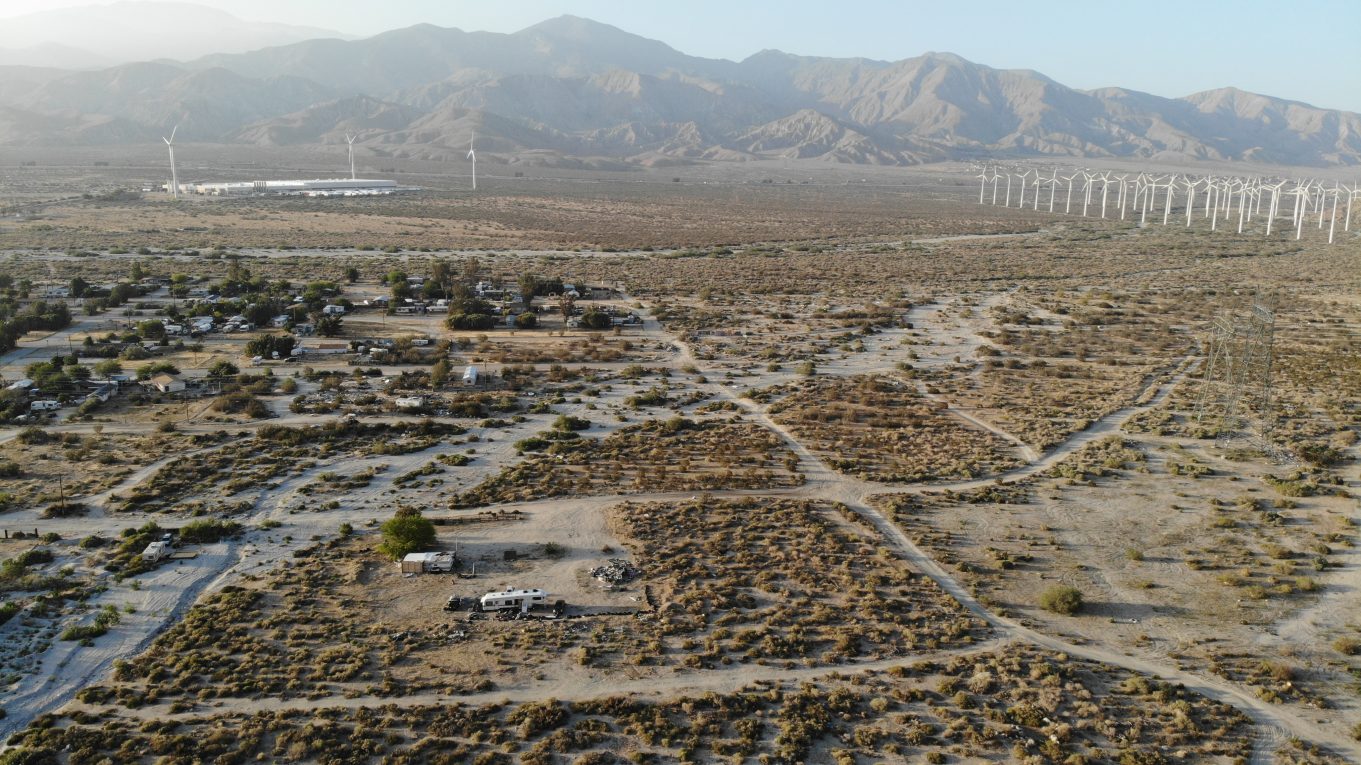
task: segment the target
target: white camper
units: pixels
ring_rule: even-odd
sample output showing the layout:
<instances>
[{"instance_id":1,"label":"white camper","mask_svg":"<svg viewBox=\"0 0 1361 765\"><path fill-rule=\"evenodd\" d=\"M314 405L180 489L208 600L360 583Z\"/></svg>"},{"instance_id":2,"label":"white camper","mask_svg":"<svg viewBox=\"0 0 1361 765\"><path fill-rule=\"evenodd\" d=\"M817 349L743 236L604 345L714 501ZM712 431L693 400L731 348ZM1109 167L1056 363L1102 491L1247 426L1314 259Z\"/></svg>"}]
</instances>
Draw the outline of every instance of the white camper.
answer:
<instances>
[{"instance_id":1,"label":"white camper","mask_svg":"<svg viewBox=\"0 0 1361 765\"><path fill-rule=\"evenodd\" d=\"M149 544L145 549L142 555L143 559L148 562L157 562L164 558L170 554L170 543L163 541L157 541Z\"/></svg>"},{"instance_id":2,"label":"white camper","mask_svg":"<svg viewBox=\"0 0 1361 765\"><path fill-rule=\"evenodd\" d=\"M462 380L464 384L471 385L477 385L479 377L479 370L474 366L468 366L463 373Z\"/></svg>"},{"instance_id":3,"label":"white camper","mask_svg":"<svg viewBox=\"0 0 1361 765\"><path fill-rule=\"evenodd\" d=\"M510 590L486 593L479 600L480 610L487 611L518 610L522 612L528 612L532 607L546 605L548 600L548 593L540 589L512 589Z\"/></svg>"}]
</instances>

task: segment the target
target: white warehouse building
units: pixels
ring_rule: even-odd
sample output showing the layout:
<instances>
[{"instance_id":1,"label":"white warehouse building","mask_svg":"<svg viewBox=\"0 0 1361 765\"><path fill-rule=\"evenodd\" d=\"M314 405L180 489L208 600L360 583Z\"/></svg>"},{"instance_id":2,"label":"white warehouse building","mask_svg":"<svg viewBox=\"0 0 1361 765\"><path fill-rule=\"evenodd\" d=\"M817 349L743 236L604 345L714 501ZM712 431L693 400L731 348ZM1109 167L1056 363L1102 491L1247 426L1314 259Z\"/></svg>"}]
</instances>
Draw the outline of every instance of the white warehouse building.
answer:
<instances>
[{"instance_id":1,"label":"white warehouse building","mask_svg":"<svg viewBox=\"0 0 1361 765\"><path fill-rule=\"evenodd\" d=\"M181 183L180 188L181 193L215 196L281 195L314 196L361 196L382 195L413 191L414 187L402 187L394 180L364 179L317 179L313 180L290 180Z\"/></svg>"}]
</instances>

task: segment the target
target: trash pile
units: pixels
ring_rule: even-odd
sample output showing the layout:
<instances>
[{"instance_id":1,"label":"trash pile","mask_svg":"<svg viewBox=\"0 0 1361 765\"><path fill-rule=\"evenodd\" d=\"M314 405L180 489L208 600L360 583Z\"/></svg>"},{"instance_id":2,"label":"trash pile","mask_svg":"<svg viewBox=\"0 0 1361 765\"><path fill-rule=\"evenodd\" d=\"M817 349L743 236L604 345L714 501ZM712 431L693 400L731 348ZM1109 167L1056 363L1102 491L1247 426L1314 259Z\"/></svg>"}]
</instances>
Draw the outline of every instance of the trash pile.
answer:
<instances>
[{"instance_id":1,"label":"trash pile","mask_svg":"<svg viewBox=\"0 0 1361 765\"><path fill-rule=\"evenodd\" d=\"M640 575L641 571L626 560L622 559L610 559L606 565L594 568L590 573L592 577L611 585L618 585L629 581Z\"/></svg>"}]
</instances>

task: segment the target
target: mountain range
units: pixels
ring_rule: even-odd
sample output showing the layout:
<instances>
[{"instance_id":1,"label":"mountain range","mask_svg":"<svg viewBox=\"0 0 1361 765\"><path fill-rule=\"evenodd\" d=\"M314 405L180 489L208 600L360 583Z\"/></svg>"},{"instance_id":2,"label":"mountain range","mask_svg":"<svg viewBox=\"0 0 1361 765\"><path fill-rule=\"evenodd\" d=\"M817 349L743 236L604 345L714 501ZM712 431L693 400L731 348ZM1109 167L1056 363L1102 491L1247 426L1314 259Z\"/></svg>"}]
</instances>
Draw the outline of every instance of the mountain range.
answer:
<instances>
[{"instance_id":1,"label":"mountain range","mask_svg":"<svg viewBox=\"0 0 1361 765\"><path fill-rule=\"evenodd\" d=\"M49 67L0 66L0 145L118 145L156 141L177 124L184 142L278 146L343 143L346 132L358 134L357 146L373 155L437 159L462 157L475 130L479 157L490 162L648 166L788 157L850 163L905 165L944 160L1024 157L1236 161L1303 166L1361 165L1361 115L1225 88L1173 99L1117 88L1086 91L1069 88L1035 71L994 69L942 52L896 61L802 57L768 49L739 62L688 56L664 44L585 19L565 15L508 35L419 25L353 41L330 37L176 61L160 59L85 71Z\"/></svg>"}]
</instances>

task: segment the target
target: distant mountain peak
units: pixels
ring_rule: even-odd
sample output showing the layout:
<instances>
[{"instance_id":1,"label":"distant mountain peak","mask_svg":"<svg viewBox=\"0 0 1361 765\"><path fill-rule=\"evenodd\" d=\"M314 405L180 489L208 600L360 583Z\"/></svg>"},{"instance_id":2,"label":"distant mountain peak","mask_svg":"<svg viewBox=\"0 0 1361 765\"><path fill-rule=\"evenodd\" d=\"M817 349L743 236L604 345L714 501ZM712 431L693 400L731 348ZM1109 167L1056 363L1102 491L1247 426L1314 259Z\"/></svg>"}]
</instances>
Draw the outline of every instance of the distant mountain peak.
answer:
<instances>
[{"instance_id":1,"label":"distant mountain peak","mask_svg":"<svg viewBox=\"0 0 1361 765\"><path fill-rule=\"evenodd\" d=\"M163 60L82 73L13 68L0 71L0 144L154 142L171 123L194 141L284 145L331 144L356 131L365 145L398 157L463 157L469 131L477 130L479 149L500 161L602 168L790 157L845 163L908 164L949 159L1121 157L1187 161L1246 161L1302 165L1361 165L1361 116L1223 87L1176 100L1120 88L1077 91L1032 70L991 68L949 52L933 51L896 61L801 56L767 48L738 62L689 56L660 42L579 16L563 15L510 34L465 31L422 24L359 40L313 39L178 63ZM141 46L164 60L167 36ZM213 34L229 36L231 23L215 15ZM101 38L119 38L118 28L100 29ZM144 16L151 4L128 4Z\"/></svg>"}]
</instances>

